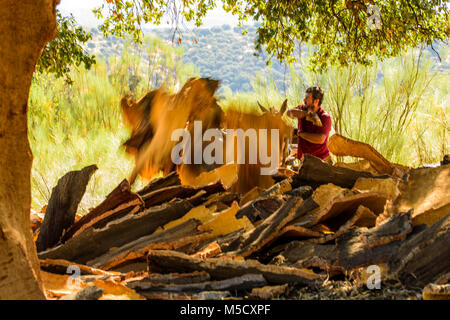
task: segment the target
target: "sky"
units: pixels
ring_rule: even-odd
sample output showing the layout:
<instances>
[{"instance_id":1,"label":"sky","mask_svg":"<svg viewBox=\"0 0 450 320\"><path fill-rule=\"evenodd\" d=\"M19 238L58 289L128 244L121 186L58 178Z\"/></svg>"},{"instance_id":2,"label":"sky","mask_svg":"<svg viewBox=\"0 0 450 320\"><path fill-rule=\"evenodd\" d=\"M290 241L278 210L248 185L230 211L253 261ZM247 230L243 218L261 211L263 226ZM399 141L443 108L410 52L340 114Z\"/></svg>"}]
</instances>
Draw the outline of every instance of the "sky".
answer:
<instances>
[{"instance_id":1,"label":"sky","mask_svg":"<svg viewBox=\"0 0 450 320\"><path fill-rule=\"evenodd\" d=\"M62 0L57 8L65 15L72 13L79 24L85 27L94 27L99 24L99 20L95 18L94 14L92 12L92 8L99 7L106 1L102 0ZM238 21L237 17L225 12L222 8L222 2L217 0L217 8L209 12L203 21L203 26L208 27L219 26L225 24L233 26L237 25ZM146 27L155 27L151 25L146 25ZM167 27L167 25L162 25L162 27Z\"/></svg>"}]
</instances>

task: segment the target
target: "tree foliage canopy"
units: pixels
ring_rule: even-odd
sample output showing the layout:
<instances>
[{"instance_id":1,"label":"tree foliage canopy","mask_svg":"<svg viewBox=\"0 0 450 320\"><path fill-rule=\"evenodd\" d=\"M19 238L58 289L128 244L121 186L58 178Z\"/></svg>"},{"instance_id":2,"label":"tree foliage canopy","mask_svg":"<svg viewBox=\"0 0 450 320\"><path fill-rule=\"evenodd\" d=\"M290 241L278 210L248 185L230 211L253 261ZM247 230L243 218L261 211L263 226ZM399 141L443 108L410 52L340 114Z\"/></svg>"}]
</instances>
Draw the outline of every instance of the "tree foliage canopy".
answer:
<instances>
[{"instance_id":1,"label":"tree foliage canopy","mask_svg":"<svg viewBox=\"0 0 450 320\"><path fill-rule=\"evenodd\" d=\"M279 59L289 61L293 59L292 55L296 40L301 43L308 42L315 46L317 50L313 56L311 61L314 66L321 68L334 64L346 65L351 62L366 64L370 62L370 57L375 57L379 59L395 56L408 47L415 47L422 43L430 45L435 40L444 40L448 37L449 31L448 11L446 1L426 0L377 1L325 0L285 0L264 2L258 0L247 2L240 6L238 11L241 19L247 16L262 22L257 30L258 36L256 47L260 50L264 45L267 52ZM227 1L227 10L233 10L233 1Z\"/></svg>"},{"instance_id":2,"label":"tree foliage canopy","mask_svg":"<svg viewBox=\"0 0 450 320\"><path fill-rule=\"evenodd\" d=\"M53 73L58 77L64 76L68 84L73 83L69 75L70 67L72 65L78 66L84 64L85 69L90 69L91 65L95 63L95 57L87 54L81 45L92 39L91 35L76 24L74 17L72 15L64 18L58 10L56 15L58 26L58 31L55 39L49 43L44 49L38 62L36 69L39 72L49 72Z\"/></svg>"},{"instance_id":3,"label":"tree foliage canopy","mask_svg":"<svg viewBox=\"0 0 450 320\"><path fill-rule=\"evenodd\" d=\"M450 28L447 1L435 0L400 0L396 1L378 0L279 0L275 1L257 0L222 0L224 11L238 16L241 25L250 18L258 22L255 49L260 52L264 49L270 56L289 63L296 60L293 54L296 44L307 43L314 45L315 51L310 60L312 66L321 71L331 65L355 63L370 64L372 58L383 59L395 56L409 47L415 47L422 44L432 45L435 40L447 41ZM97 17L104 19L100 27L105 36L112 35L123 37L129 34L135 42L140 42L142 38L141 26L147 23L157 24L166 23L171 24L174 30L172 40L181 43L184 21L194 22L199 27L207 13L216 7L216 3L212 0L105 0L103 6L94 10ZM82 41L73 36L65 41ZM75 51L73 57L82 55L79 51ZM63 55L61 59L66 59L71 56Z\"/></svg>"}]
</instances>

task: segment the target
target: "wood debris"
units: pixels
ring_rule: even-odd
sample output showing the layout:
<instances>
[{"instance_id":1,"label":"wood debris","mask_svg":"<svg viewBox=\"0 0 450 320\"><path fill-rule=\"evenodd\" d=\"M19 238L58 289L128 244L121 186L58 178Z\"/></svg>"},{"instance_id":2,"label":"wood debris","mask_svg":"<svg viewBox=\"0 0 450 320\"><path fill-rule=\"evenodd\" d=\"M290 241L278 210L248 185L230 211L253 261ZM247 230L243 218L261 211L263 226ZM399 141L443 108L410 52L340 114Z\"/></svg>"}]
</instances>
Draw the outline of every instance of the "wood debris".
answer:
<instances>
[{"instance_id":1,"label":"wood debris","mask_svg":"<svg viewBox=\"0 0 450 320\"><path fill-rule=\"evenodd\" d=\"M404 174L403 170L391 163L386 159L376 150L371 146L367 144L344 137L338 134L335 134L329 138L328 147L331 153L337 156L350 156L362 158L367 159L375 170L380 174L388 174L397 177L401 178Z\"/></svg>"},{"instance_id":2,"label":"wood debris","mask_svg":"<svg viewBox=\"0 0 450 320\"><path fill-rule=\"evenodd\" d=\"M442 285L430 283L423 290L423 299L426 300L450 300L450 284L442 284Z\"/></svg>"},{"instance_id":3,"label":"wood debris","mask_svg":"<svg viewBox=\"0 0 450 320\"><path fill-rule=\"evenodd\" d=\"M42 251L55 245L63 234L75 221L75 217L78 205L81 200L91 176L97 169L97 165L92 165L78 171L72 171L63 176L58 182L55 188L53 189L39 233L36 243L37 250Z\"/></svg>"},{"instance_id":4,"label":"wood debris","mask_svg":"<svg viewBox=\"0 0 450 320\"><path fill-rule=\"evenodd\" d=\"M259 288L253 288L251 292L250 298L261 299L267 300L270 299L278 298L279 296L285 294L288 289L288 284L283 284L285 285L271 286L267 286Z\"/></svg>"},{"instance_id":5,"label":"wood debris","mask_svg":"<svg viewBox=\"0 0 450 320\"><path fill-rule=\"evenodd\" d=\"M435 168L411 169L407 180L402 182L399 186L400 194L394 203L390 214L394 215L402 211L409 210L409 208L414 208L413 219L413 225L427 224L429 227L450 213L450 198L449 194L450 186L450 165L443 165Z\"/></svg>"},{"instance_id":6,"label":"wood debris","mask_svg":"<svg viewBox=\"0 0 450 320\"><path fill-rule=\"evenodd\" d=\"M406 175L399 179L392 171L393 165L388 164L369 148L371 172L362 165L356 170L331 165L307 154L298 173L283 176L266 189L255 187L244 195L231 191L231 183L235 180L232 166L203 175L196 186L182 184L176 172L153 180L139 192L133 192L127 180L122 181L99 205L82 218L74 219L76 212L70 211L71 224L63 227L42 228L46 219L61 219L64 212L48 210L41 227L42 237L51 235L55 240L39 253L44 287L48 299L174 299L197 300L241 298L260 299L274 299L325 286L330 277L347 276L362 288L368 280L367 267L374 265L380 268L383 281L396 281L409 290L423 289L423 299L448 299L448 281L450 269L450 202L450 168L448 164L433 168L402 170ZM42 216L35 213L30 218L38 235ZM69 286L74 277L71 270L80 270L76 288ZM75 184L87 184L85 179Z\"/></svg>"}]
</instances>

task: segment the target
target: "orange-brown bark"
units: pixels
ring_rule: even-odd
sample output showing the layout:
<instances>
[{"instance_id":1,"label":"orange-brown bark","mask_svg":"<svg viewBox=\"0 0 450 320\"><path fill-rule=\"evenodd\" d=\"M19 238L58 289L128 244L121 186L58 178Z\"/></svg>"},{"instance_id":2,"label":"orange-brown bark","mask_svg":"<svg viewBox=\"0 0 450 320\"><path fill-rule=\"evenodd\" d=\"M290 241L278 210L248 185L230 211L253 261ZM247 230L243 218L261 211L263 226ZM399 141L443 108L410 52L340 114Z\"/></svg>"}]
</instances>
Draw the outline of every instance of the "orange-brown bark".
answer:
<instances>
[{"instance_id":1,"label":"orange-brown bark","mask_svg":"<svg viewBox=\"0 0 450 320\"><path fill-rule=\"evenodd\" d=\"M38 261L30 223L31 189L30 181L32 161L32 156L27 135L27 117L29 90L35 66L43 48L56 35L56 6L59 0L25 0L21 1L4 0L0 7L0 164L0 299L44 299Z\"/></svg>"}]
</instances>

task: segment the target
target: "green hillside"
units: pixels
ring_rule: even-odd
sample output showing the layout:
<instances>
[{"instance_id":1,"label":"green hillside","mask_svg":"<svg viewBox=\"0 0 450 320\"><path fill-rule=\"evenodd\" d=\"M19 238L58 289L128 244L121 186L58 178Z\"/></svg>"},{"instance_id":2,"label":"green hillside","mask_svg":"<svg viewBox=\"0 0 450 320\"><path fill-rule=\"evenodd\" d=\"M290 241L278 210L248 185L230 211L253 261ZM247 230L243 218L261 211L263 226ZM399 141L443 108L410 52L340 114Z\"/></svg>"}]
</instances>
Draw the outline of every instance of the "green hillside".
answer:
<instances>
[{"instance_id":1,"label":"green hillside","mask_svg":"<svg viewBox=\"0 0 450 320\"><path fill-rule=\"evenodd\" d=\"M176 45L184 50L182 58L183 64L193 63L198 69L202 77L210 77L222 80L222 87L228 87L234 91L252 91L252 82L257 74L271 74L277 86L281 90L288 86L289 69L274 59L270 66L266 65L267 56L264 52L259 56L255 56L254 42L256 35L254 26L247 27L247 34L242 34L242 29L236 27L232 28L228 24L219 27L195 29L191 32L183 31L181 45ZM112 37L105 39L98 30L92 29L93 39L88 45L88 51L100 56L120 55L125 40ZM173 32L168 28L161 29L145 30L145 34L159 37L170 43L172 42ZM178 37L173 41L177 43Z\"/></svg>"},{"instance_id":2,"label":"green hillside","mask_svg":"<svg viewBox=\"0 0 450 320\"><path fill-rule=\"evenodd\" d=\"M211 77L222 81L221 93L227 87L234 91L248 92L254 90L252 83L259 73L263 78L272 80L280 92L285 92L291 86L290 68L274 59L267 65L267 54L263 52L255 53L254 42L256 38L256 26L246 26L244 29L227 25L223 25L219 27L193 29L192 31L184 30L181 35L175 35L170 28L150 29L143 30L146 35L163 39L166 43L175 45L178 49L183 50L181 63L186 65L191 63L197 67L200 75L204 77ZM87 50L91 53L104 58L121 55L125 40L113 37L105 38L98 29L90 29L94 39L88 43ZM439 61L437 54L428 47L428 54L433 57L433 70L437 70L441 73L448 73L450 69L449 61L445 61L446 54L443 61ZM307 47L303 46L300 54L298 49L295 54L304 58L307 54ZM447 47L434 43L435 51L442 53ZM302 71L301 64L297 63L292 66L296 72L301 75ZM382 76L381 70L377 75L377 82ZM178 38L181 38L181 43L178 43ZM243 34L243 30L248 31ZM146 59L145 54L142 59Z\"/></svg>"}]
</instances>

